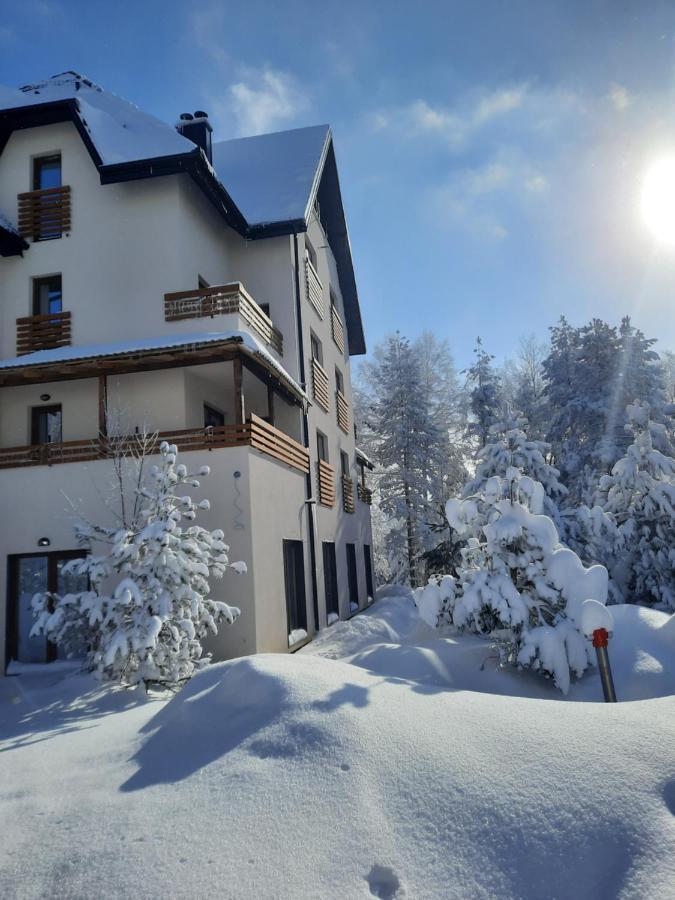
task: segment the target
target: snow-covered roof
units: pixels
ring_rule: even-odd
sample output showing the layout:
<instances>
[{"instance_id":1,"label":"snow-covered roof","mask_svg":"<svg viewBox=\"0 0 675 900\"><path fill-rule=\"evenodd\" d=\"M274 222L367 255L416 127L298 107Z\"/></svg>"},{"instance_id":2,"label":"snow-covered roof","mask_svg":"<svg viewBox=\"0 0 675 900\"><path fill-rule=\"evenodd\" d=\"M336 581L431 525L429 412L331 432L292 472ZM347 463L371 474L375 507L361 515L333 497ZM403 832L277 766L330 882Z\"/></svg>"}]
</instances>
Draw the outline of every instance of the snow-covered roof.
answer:
<instances>
[{"instance_id":1,"label":"snow-covered roof","mask_svg":"<svg viewBox=\"0 0 675 900\"><path fill-rule=\"evenodd\" d=\"M317 178L330 136L328 124L213 143L213 168L249 224L253 226L288 221L307 220Z\"/></svg>"},{"instance_id":2,"label":"snow-covered roof","mask_svg":"<svg viewBox=\"0 0 675 900\"><path fill-rule=\"evenodd\" d=\"M365 453L357 447L356 450L356 457L362 461L365 465L371 469L375 469L375 465Z\"/></svg>"},{"instance_id":3,"label":"snow-covered roof","mask_svg":"<svg viewBox=\"0 0 675 900\"><path fill-rule=\"evenodd\" d=\"M234 330L218 332L204 332L136 339L116 342L76 346L70 346L38 351L10 359L0 360L0 370L50 365L55 363L122 356L168 348L188 348L211 343L231 342L240 344L253 355L262 358L268 368L275 370L281 381L297 396L303 400L307 399L305 392L300 386L254 336L247 332Z\"/></svg>"},{"instance_id":4,"label":"snow-covered roof","mask_svg":"<svg viewBox=\"0 0 675 900\"><path fill-rule=\"evenodd\" d=\"M144 112L128 101L102 88L83 76L73 72L66 72L41 82L23 87L19 90L4 87L0 87L0 108L4 110L14 109L62 100L75 100L79 107L81 120L89 133L104 165L115 164L172 155L195 152L195 144L178 133L174 127Z\"/></svg>"}]
</instances>

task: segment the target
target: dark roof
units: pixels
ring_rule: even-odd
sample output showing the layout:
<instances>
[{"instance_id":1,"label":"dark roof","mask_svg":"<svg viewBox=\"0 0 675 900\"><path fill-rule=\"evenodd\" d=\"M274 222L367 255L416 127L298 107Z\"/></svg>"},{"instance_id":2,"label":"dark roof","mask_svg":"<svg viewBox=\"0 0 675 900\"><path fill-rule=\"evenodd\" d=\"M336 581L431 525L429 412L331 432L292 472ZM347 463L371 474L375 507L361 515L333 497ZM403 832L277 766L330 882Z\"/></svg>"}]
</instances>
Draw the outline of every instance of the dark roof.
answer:
<instances>
[{"instance_id":1,"label":"dark roof","mask_svg":"<svg viewBox=\"0 0 675 900\"><path fill-rule=\"evenodd\" d=\"M184 172L191 177L233 228L249 240L306 231L315 202L318 198L322 221L335 256L344 303L350 354L356 355L366 351L348 235L338 180L330 128L323 125L214 143L212 165L202 150L170 126L74 72L66 72L44 81L17 90L0 86L0 154L13 130L69 120L75 124L105 184ZM16 244L15 238L4 238L0 230L0 246Z\"/></svg>"}]
</instances>

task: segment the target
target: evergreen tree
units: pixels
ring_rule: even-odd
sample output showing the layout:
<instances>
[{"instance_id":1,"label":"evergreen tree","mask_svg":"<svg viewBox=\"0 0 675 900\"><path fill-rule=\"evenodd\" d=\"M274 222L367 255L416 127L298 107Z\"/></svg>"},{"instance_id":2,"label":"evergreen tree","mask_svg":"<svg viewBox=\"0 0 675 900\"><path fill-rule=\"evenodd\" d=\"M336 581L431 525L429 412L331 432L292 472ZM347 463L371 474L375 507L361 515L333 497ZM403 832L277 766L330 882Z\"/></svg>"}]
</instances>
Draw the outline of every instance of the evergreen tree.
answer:
<instances>
[{"instance_id":1,"label":"evergreen tree","mask_svg":"<svg viewBox=\"0 0 675 900\"><path fill-rule=\"evenodd\" d=\"M627 427L633 438L624 455L614 466L610 475L604 476L600 483L599 501L605 512L611 514L618 526L618 538L616 544L616 565L613 575L622 590L625 602L661 603L671 610L675 610L675 460L665 424L651 421L649 404L638 403L627 406L628 423Z\"/></svg>"},{"instance_id":2,"label":"evergreen tree","mask_svg":"<svg viewBox=\"0 0 675 900\"><path fill-rule=\"evenodd\" d=\"M480 447L486 446L491 426L498 420L502 407L502 399L501 380L494 367L493 363L494 357L484 349L481 338L478 337L474 351L475 357L475 362L466 372L466 377L471 417L467 430L469 436L477 439Z\"/></svg>"},{"instance_id":3,"label":"evergreen tree","mask_svg":"<svg viewBox=\"0 0 675 900\"><path fill-rule=\"evenodd\" d=\"M508 468L504 477L493 476L485 481L479 493L462 500L450 500L447 505L447 516L452 528L467 540L457 578L449 576L435 579L416 595L422 617L432 624L448 623L486 636L498 644L503 663L532 669L552 678L561 691L567 693L572 675L580 676L591 662L589 647L579 629L582 602L590 597L605 603L607 587L607 572L601 565L586 569L572 551L560 545L558 533L552 520L543 514L545 492L542 484L527 476L516 465Z\"/></svg>"},{"instance_id":4,"label":"evergreen tree","mask_svg":"<svg viewBox=\"0 0 675 900\"><path fill-rule=\"evenodd\" d=\"M222 530L208 531L196 525L182 525L194 521L198 510L209 510L207 499L195 504L191 497L178 495L178 487L199 488L199 480L176 462L177 448L164 442L160 446L161 462L151 468L150 476L138 489L139 506L132 527L112 528L81 522L75 527L79 545L103 544L105 552L69 562L66 568L74 574L88 576L90 586L86 591L62 596L47 594L36 595L33 601L36 620L32 633L46 635L48 639L68 649L88 646L86 666L101 677L127 684L142 682L171 686L181 683L209 662L201 643L208 632L216 633L219 622L233 623L240 610L209 598L209 577L222 577L228 568L245 573L245 563L229 563ZM198 475L209 475L208 467L203 466Z\"/></svg>"}]
</instances>

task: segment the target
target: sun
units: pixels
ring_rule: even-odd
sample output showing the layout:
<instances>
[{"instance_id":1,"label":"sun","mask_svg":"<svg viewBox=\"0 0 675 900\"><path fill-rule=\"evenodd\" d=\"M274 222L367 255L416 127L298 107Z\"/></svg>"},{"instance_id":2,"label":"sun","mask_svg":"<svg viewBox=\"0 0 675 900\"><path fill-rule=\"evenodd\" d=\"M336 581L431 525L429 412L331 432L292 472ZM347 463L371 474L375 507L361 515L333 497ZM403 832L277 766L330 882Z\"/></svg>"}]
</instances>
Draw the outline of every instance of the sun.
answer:
<instances>
[{"instance_id":1,"label":"sun","mask_svg":"<svg viewBox=\"0 0 675 900\"><path fill-rule=\"evenodd\" d=\"M658 241L675 247L675 156L662 158L651 165L645 177L642 193L642 213L647 226Z\"/></svg>"}]
</instances>

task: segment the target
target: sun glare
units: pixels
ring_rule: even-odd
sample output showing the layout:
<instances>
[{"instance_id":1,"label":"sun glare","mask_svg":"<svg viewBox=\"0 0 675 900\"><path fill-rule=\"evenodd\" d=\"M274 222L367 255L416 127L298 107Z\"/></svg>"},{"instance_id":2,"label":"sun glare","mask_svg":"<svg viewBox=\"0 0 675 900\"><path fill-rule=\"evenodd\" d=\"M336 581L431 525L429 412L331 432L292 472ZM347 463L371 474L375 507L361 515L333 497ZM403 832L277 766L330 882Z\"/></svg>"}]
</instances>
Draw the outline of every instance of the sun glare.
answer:
<instances>
[{"instance_id":1,"label":"sun glare","mask_svg":"<svg viewBox=\"0 0 675 900\"><path fill-rule=\"evenodd\" d=\"M648 171L645 177L642 194L642 210L645 222L652 233L658 241L675 247L675 156L664 158L654 163Z\"/></svg>"}]
</instances>

